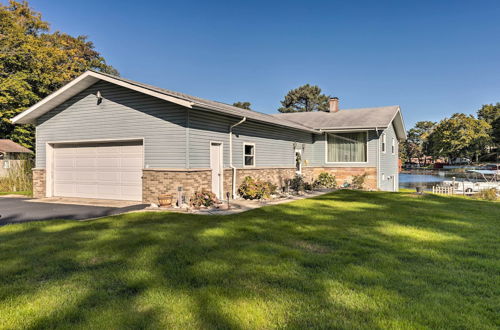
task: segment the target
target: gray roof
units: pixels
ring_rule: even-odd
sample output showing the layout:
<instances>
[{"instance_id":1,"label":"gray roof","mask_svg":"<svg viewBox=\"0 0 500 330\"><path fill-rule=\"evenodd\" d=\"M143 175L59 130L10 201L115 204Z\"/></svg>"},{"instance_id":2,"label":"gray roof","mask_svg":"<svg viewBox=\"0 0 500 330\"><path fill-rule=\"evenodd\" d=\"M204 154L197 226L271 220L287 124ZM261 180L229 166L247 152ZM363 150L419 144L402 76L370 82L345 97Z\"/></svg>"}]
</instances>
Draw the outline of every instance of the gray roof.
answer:
<instances>
[{"instance_id":1,"label":"gray roof","mask_svg":"<svg viewBox=\"0 0 500 330\"><path fill-rule=\"evenodd\" d=\"M395 105L393 106L378 107L370 108L344 109L334 113L326 112L303 112L274 114L273 116L280 119L285 119L314 129L328 131L333 131L357 129L383 129L394 123L397 135L400 140L406 140L406 133L403 120L399 106Z\"/></svg>"},{"instance_id":2,"label":"gray roof","mask_svg":"<svg viewBox=\"0 0 500 330\"><path fill-rule=\"evenodd\" d=\"M0 139L0 152L7 153L32 153L32 151L16 143L11 140L5 139Z\"/></svg>"},{"instance_id":3,"label":"gray roof","mask_svg":"<svg viewBox=\"0 0 500 330\"><path fill-rule=\"evenodd\" d=\"M318 133L317 131L311 128L295 122L287 120L286 118L277 118L272 115L267 114L250 110L243 109L227 104L221 102L204 99L186 94L165 89L116 76L100 72L94 71L99 74L103 75L137 86L193 103L195 108L200 108L204 110L209 110L240 118L245 117L249 120L253 120L270 124L287 127L314 133Z\"/></svg>"},{"instance_id":4,"label":"gray roof","mask_svg":"<svg viewBox=\"0 0 500 330\"><path fill-rule=\"evenodd\" d=\"M289 113L275 114L274 117L291 121L316 129L321 129L325 130L330 129L335 130L356 128L360 129L365 128L385 128L389 126L399 110L399 106L388 106L384 107L351 109L340 110L336 113L324 112L305 112Z\"/></svg>"}]
</instances>

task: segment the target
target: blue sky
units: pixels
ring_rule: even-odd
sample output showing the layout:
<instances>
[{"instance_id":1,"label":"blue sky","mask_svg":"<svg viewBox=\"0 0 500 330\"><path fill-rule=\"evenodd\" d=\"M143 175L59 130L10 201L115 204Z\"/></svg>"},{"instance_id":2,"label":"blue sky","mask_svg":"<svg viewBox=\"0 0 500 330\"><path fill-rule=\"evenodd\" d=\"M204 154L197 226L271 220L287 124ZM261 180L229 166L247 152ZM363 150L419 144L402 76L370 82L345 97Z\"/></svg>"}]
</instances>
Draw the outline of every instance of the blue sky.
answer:
<instances>
[{"instance_id":1,"label":"blue sky","mask_svg":"<svg viewBox=\"0 0 500 330\"><path fill-rule=\"evenodd\" d=\"M287 91L306 83L319 85L326 94L339 97L341 109L400 104L408 127L420 120L438 120L455 112L474 113L482 104L500 102L500 2L496 1L232 1L93 1L31 0L30 4L55 29L74 35L88 35L98 50L124 77L223 102L250 101L255 110L274 114Z\"/></svg>"}]
</instances>

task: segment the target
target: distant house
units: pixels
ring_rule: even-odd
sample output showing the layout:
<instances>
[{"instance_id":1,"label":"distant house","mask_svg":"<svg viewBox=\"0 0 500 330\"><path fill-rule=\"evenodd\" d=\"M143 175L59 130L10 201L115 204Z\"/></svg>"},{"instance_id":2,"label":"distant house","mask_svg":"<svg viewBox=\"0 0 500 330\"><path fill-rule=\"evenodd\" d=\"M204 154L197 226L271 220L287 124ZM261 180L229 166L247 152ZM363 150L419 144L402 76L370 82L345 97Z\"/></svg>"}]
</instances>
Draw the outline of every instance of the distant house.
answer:
<instances>
[{"instance_id":1,"label":"distant house","mask_svg":"<svg viewBox=\"0 0 500 330\"><path fill-rule=\"evenodd\" d=\"M14 168L20 164L21 162L26 161L25 155L32 154L32 151L10 140L6 139L0 139L0 177L6 176L10 168Z\"/></svg>"},{"instance_id":2,"label":"distant house","mask_svg":"<svg viewBox=\"0 0 500 330\"><path fill-rule=\"evenodd\" d=\"M269 115L167 90L111 75L88 71L13 119L14 123L31 123L36 125L36 168L34 172L34 197L56 196L101 198L157 202L158 195L182 190L188 198L195 190L210 189L222 199L227 195L235 196L239 183L247 176L269 180L281 186L298 172L310 181L323 171L335 174L339 185L356 175L367 173L367 188L394 191L398 186L398 143L406 138L404 124L399 106L345 110L338 110L338 99L330 99L330 112L302 113Z\"/></svg>"}]
</instances>

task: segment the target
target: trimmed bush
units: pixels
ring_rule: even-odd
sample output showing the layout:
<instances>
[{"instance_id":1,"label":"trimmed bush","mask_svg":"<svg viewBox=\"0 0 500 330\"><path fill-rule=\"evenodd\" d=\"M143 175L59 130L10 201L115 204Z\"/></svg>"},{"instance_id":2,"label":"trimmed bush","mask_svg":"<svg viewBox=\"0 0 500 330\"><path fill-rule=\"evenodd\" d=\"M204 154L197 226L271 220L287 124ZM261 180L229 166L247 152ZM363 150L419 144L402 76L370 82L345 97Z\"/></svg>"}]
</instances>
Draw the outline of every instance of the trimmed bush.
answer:
<instances>
[{"instance_id":1,"label":"trimmed bush","mask_svg":"<svg viewBox=\"0 0 500 330\"><path fill-rule=\"evenodd\" d=\"M190 203L193 207L198 208L204 206L204 207L208 207L213 206L216 202L217 204L218 200L216 196L213 192L204 189L201 191L193 193L195 194L190 198Z\"/></svg>"},{"instance_id":2,"label":"trimmed bush","mask_svg":"<svg viewBox=\"0 0 500 330\"><path fill-rule=\"evenodd\" d=\"M265 199L269 198L272 194L276 193L277 186L272 183L268 181L264 181L256 180L249 176L245 177L243 182L238 189L238 193L242 198L251 200L258 199Z\"/></svg>"},{"instance_id":3,"label":"trimmed bush","mask_svg":"<svg viewBox=\"0 0 500 330\"><path fill-rule=\"evenodd\" d=\"M336 177L327 172L323 172L319 174L318 178L314 181L313 186L313 187L318 188L337 188Z\"/></svg>"},{"instance_id":4,"label":"trimmed bush","mask_svg":"<svg viewBox=\"0 0 500 330\"><path fill-rule=\"evenodd\" d=\"M351 188L354 189L363 189L365 181L367 174L365 173L361 175L356 175L352 177Z\"/></svg>"},{"instance_id":5,"label":"trimmed bush","mask_svg":"<svg viewBox=\"0 0 500 330\"><path fill-rule=\"evenodd\" d=\"M294 191L297 192L308 190L312 190L312 185L309 183L304 181L303 175L297 174L296 173L295 177L286 181L289 188Z\"/></svg>"}]
</instances>

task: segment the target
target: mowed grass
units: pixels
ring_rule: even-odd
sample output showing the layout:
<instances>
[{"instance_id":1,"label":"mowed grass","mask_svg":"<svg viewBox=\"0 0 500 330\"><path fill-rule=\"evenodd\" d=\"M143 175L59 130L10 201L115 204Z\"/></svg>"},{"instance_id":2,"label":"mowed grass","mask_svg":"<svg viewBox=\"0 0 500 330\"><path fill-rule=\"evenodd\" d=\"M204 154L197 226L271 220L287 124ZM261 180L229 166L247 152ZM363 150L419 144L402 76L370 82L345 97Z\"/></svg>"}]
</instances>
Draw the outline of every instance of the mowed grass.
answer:
<instances>
[{"instance_id":1,"label":"mowed grass","mask_svg":"<svg viewBox=\"0 0 500 330\"><path fill-rule=\"evenodd\" d=\"M500 327L500 203L427 195L422 197L407 193L341 191L314 198L255 210L231 216L204 216L169 213L136 213L84 222L57 221L0 226L0 329L65 328L124 329L129 328L209 329L214 328L250 329L290 328L392 328L396 329L429 328L491 329Z\"/></svg>"},{"instance_id":2,"label":"mowed grass","mask_svg":"<svg viewBox=\"0 0 500 330\"><path fill-rule=\"evenodd\" d=\"M0 196L5 195L19 195L28 196L32 196L32 191L17 191L13 192L7 191L0 191Z\"/></svg>"}]
</instances>

